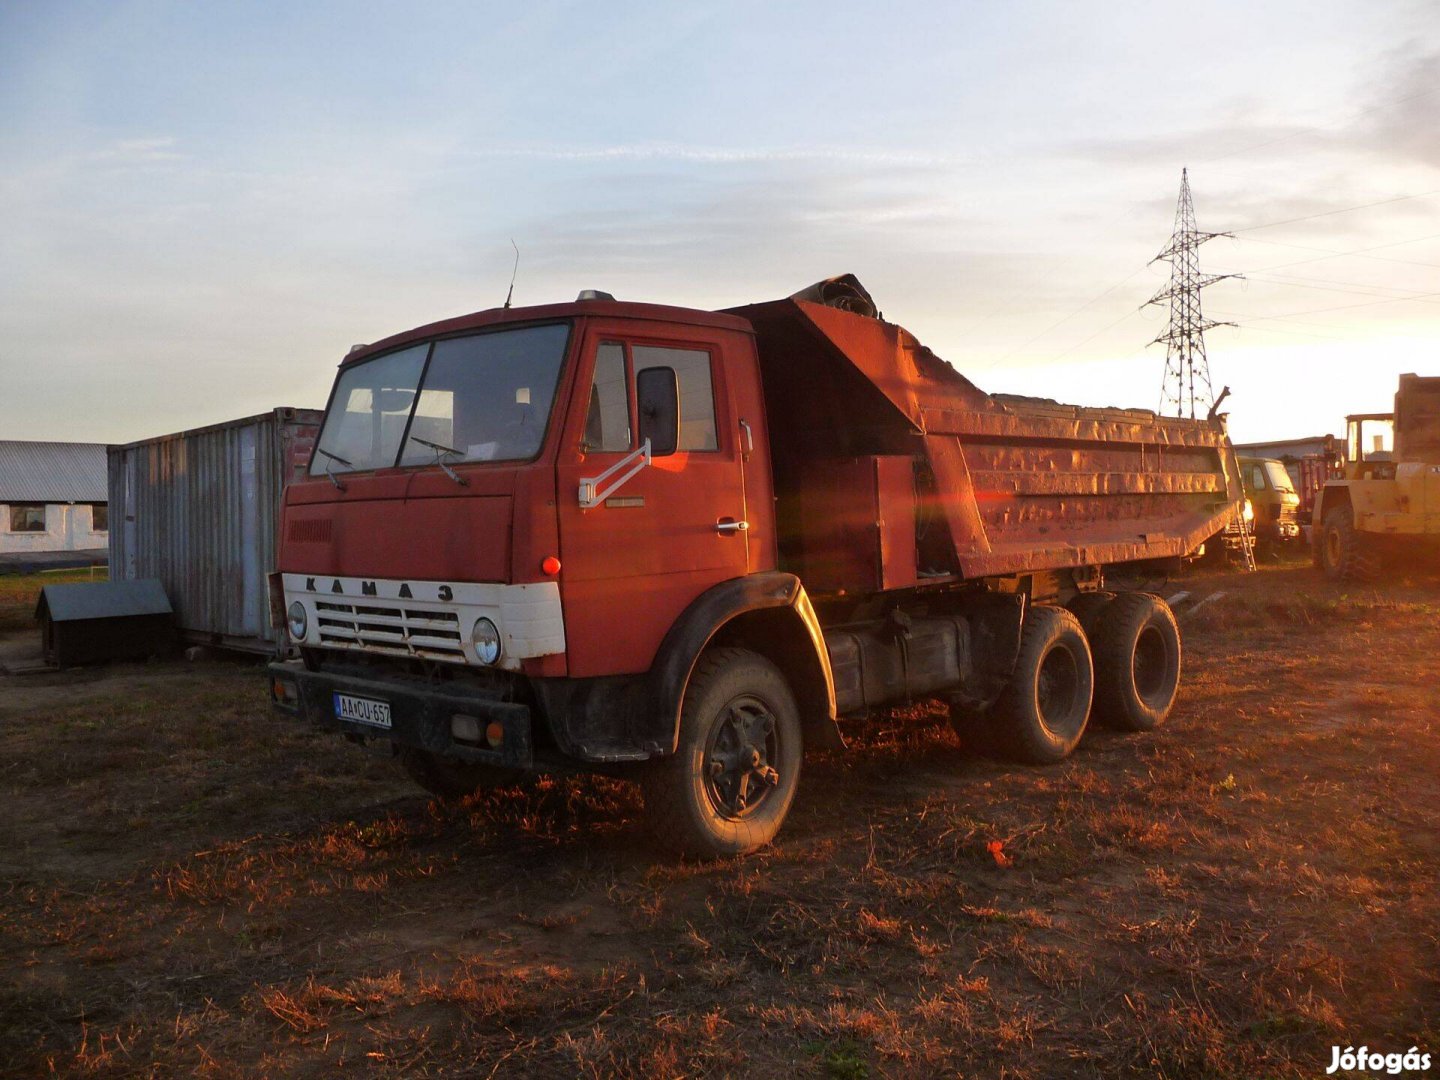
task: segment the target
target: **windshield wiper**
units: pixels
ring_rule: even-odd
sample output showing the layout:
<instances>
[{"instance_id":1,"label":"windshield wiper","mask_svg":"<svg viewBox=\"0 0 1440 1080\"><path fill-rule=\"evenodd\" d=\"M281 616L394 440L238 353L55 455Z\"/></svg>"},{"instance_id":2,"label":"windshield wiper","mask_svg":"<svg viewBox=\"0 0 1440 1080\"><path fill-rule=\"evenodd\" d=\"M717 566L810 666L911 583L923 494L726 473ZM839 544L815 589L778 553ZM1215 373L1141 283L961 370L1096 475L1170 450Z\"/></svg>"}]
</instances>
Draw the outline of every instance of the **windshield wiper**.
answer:
<instances>
[{"instance_id":1,"label":"windshield wiper","mask_svg":"<svg viewBox=\"0 0 1440 1080\"><path fill-rule=\"evenodd\" d=\"M348 467L353 467L353 463L342 457L317 446L314 451L333 461ZM331 470L331 468L327 463L326 476L337 490L345 491L344 486Z\"/></svg>"},{"instance_id":2,"label":"windshield wiper","mask_svg":"<svg viewBox=\"0 0 1440 1080\"><path fill-rule=\"evenodd\" d=\"M451 454L463 458L463 453L452 447L425 439L411 433L409 439L436 450L436 463L452 481L461 486L468 486L468 481L453 470L443 457L444 454Z\"/></svg>"}]
</instances>

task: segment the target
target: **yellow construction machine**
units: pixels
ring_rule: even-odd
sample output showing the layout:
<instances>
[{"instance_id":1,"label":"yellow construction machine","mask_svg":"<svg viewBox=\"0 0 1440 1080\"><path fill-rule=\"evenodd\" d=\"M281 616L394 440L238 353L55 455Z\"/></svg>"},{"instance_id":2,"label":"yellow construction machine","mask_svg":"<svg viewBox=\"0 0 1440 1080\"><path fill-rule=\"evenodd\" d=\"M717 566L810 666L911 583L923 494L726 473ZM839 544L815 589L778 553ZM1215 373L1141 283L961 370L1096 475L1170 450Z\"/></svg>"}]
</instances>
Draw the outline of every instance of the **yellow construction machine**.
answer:
<instances>
[{"instance_id":1,"label":"yellow construction machine","mask_svg":"<svg viewBox=\"0 0 1440 1080\"><path fill-rule=\"evenodd\" d=\"M1312 532L1313 560L1330 578L1343 583L1375 580L1389 563L1409 569L1440 570L1440 377L1401 376L1392 413L1349 415L1343 459L1337 454L1332 475L1316 498Z\"/></svg>"}]
</instances>

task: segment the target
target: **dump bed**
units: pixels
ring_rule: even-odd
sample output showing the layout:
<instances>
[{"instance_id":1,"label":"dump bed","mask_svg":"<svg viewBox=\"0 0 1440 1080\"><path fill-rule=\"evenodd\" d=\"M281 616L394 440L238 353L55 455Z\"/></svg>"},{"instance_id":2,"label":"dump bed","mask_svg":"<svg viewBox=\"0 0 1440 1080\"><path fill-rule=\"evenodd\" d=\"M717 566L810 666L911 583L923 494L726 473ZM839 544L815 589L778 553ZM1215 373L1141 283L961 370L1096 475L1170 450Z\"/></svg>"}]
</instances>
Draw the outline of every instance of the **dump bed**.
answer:
<instances>
[{"instance_id":1,"label":"dump bed","mask_svg":"<svg viewBox=\"0 0 1440 1080\"><path fill-rule=\"evenodd\" d=\"M1226 526L1243 498L1235 458L1222 420L1167 419L1147 410L1076 407L1045 400L986 394L894 323L809 300L792 298L733 310L754 325L765 388L774 469L782 562L802 572L813 591L834 592L900 588L947 577L974 578L1184 555Z\"/></svg>"}]
</instances>

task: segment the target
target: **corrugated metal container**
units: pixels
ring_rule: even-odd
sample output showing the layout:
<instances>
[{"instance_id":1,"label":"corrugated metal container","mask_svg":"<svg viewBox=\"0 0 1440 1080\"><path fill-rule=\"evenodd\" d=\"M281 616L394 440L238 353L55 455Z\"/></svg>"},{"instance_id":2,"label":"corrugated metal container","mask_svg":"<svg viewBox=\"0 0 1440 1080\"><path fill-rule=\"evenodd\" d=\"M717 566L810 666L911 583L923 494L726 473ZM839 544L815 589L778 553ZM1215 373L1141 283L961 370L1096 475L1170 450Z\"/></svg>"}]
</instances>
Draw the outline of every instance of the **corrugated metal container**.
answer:
<instances>
[{"instance_id":1,"label":"corrugated metal container","mask_svg":"<svg viewBox=\"0 0 1440 1080\"><path fill-rule=\"evenodd\" d=\"M284 487L306 470L322 416L322 411L281 407L261 415L108 448L110 573L116 579L159 578L172 602L179 631L190 641L269 653L280 646L280 634L270 626L266 576L275 566L279 508Z\"/></svg>"}]
</instances>

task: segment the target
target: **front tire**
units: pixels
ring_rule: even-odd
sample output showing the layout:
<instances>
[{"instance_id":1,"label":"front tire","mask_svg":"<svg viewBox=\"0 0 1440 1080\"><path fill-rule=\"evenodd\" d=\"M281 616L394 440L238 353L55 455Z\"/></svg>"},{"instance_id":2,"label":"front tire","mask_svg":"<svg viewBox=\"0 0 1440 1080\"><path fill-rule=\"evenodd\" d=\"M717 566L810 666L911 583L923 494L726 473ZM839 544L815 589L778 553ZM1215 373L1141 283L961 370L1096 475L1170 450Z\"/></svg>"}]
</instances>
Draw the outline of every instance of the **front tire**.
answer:
<instances>
[{"instance_id":1,"label":"front tire","mask_svg":"<svg viewBox=\"0 0 1440 1080\"><path fill-rule=\"evenodd\" d=\"M1373 580L1378 574L1378 564L1367 538L1355 527L1353 513L1349 506L1338 506L1325 514L1319 547L1320 565L1327 577L1339 583L1361 583Z\"/></svg>"},{"instance_id":2,"label":"front tire","mask_svg":"<svg viewBox=\"0 0 1440 1080\"><path fill-rule=\"evenodd\" d=\"M1112 728L1135 732L1152 730L1166 719L1177 694L1181 670L1181 644L1177 622L1169 606L1162 598L1146 593L1127 593L1119 595L1101 618L1091 639L1095 670L1095 719Z\"/></svg>"},{"instance_id":3,"label":"front tire","mask_svg":"<svg viewBox=\"0 0 1440 1080\"><path fill-rule=\"evenodd\" d=\"M510 769L483 763L462 762L412 747L402 747L400 754L400 761L407 774L426 791L445 801L456 801L469 796L482 789L510 787L520 783L526 775L524 770Z\"/></svg>"},{"instance_id":4,"label":"front tire","mask_svg":"<svg viewBox=\"0 0 1440 1080\"><path fill-rule=\"evenodd\" d=\"M1078 619L1067 609L1036 605L1027 612L1013 676L994 707L991 735L995 749L1010 759L1031 764L1055 764L1068 756L1079 742L1088 723L1094 684L1092 659L1086 638Z\"/></svg>"},{"instance_id":5,"label":"front tire","mask_svg":"<svg viewBox=\"0 0 1440 1080\"><path fill-rule=\"evenodd\" d=\"M794 800L801 768L801 728L793 695L783 675L769 660L746 649L725 647L708 650L700 659L685 691L676 754L653 764L642 780L646 816L657 841L684 857L711 858L748 854L773 840Z\"/></svg>"}]
</instances>

